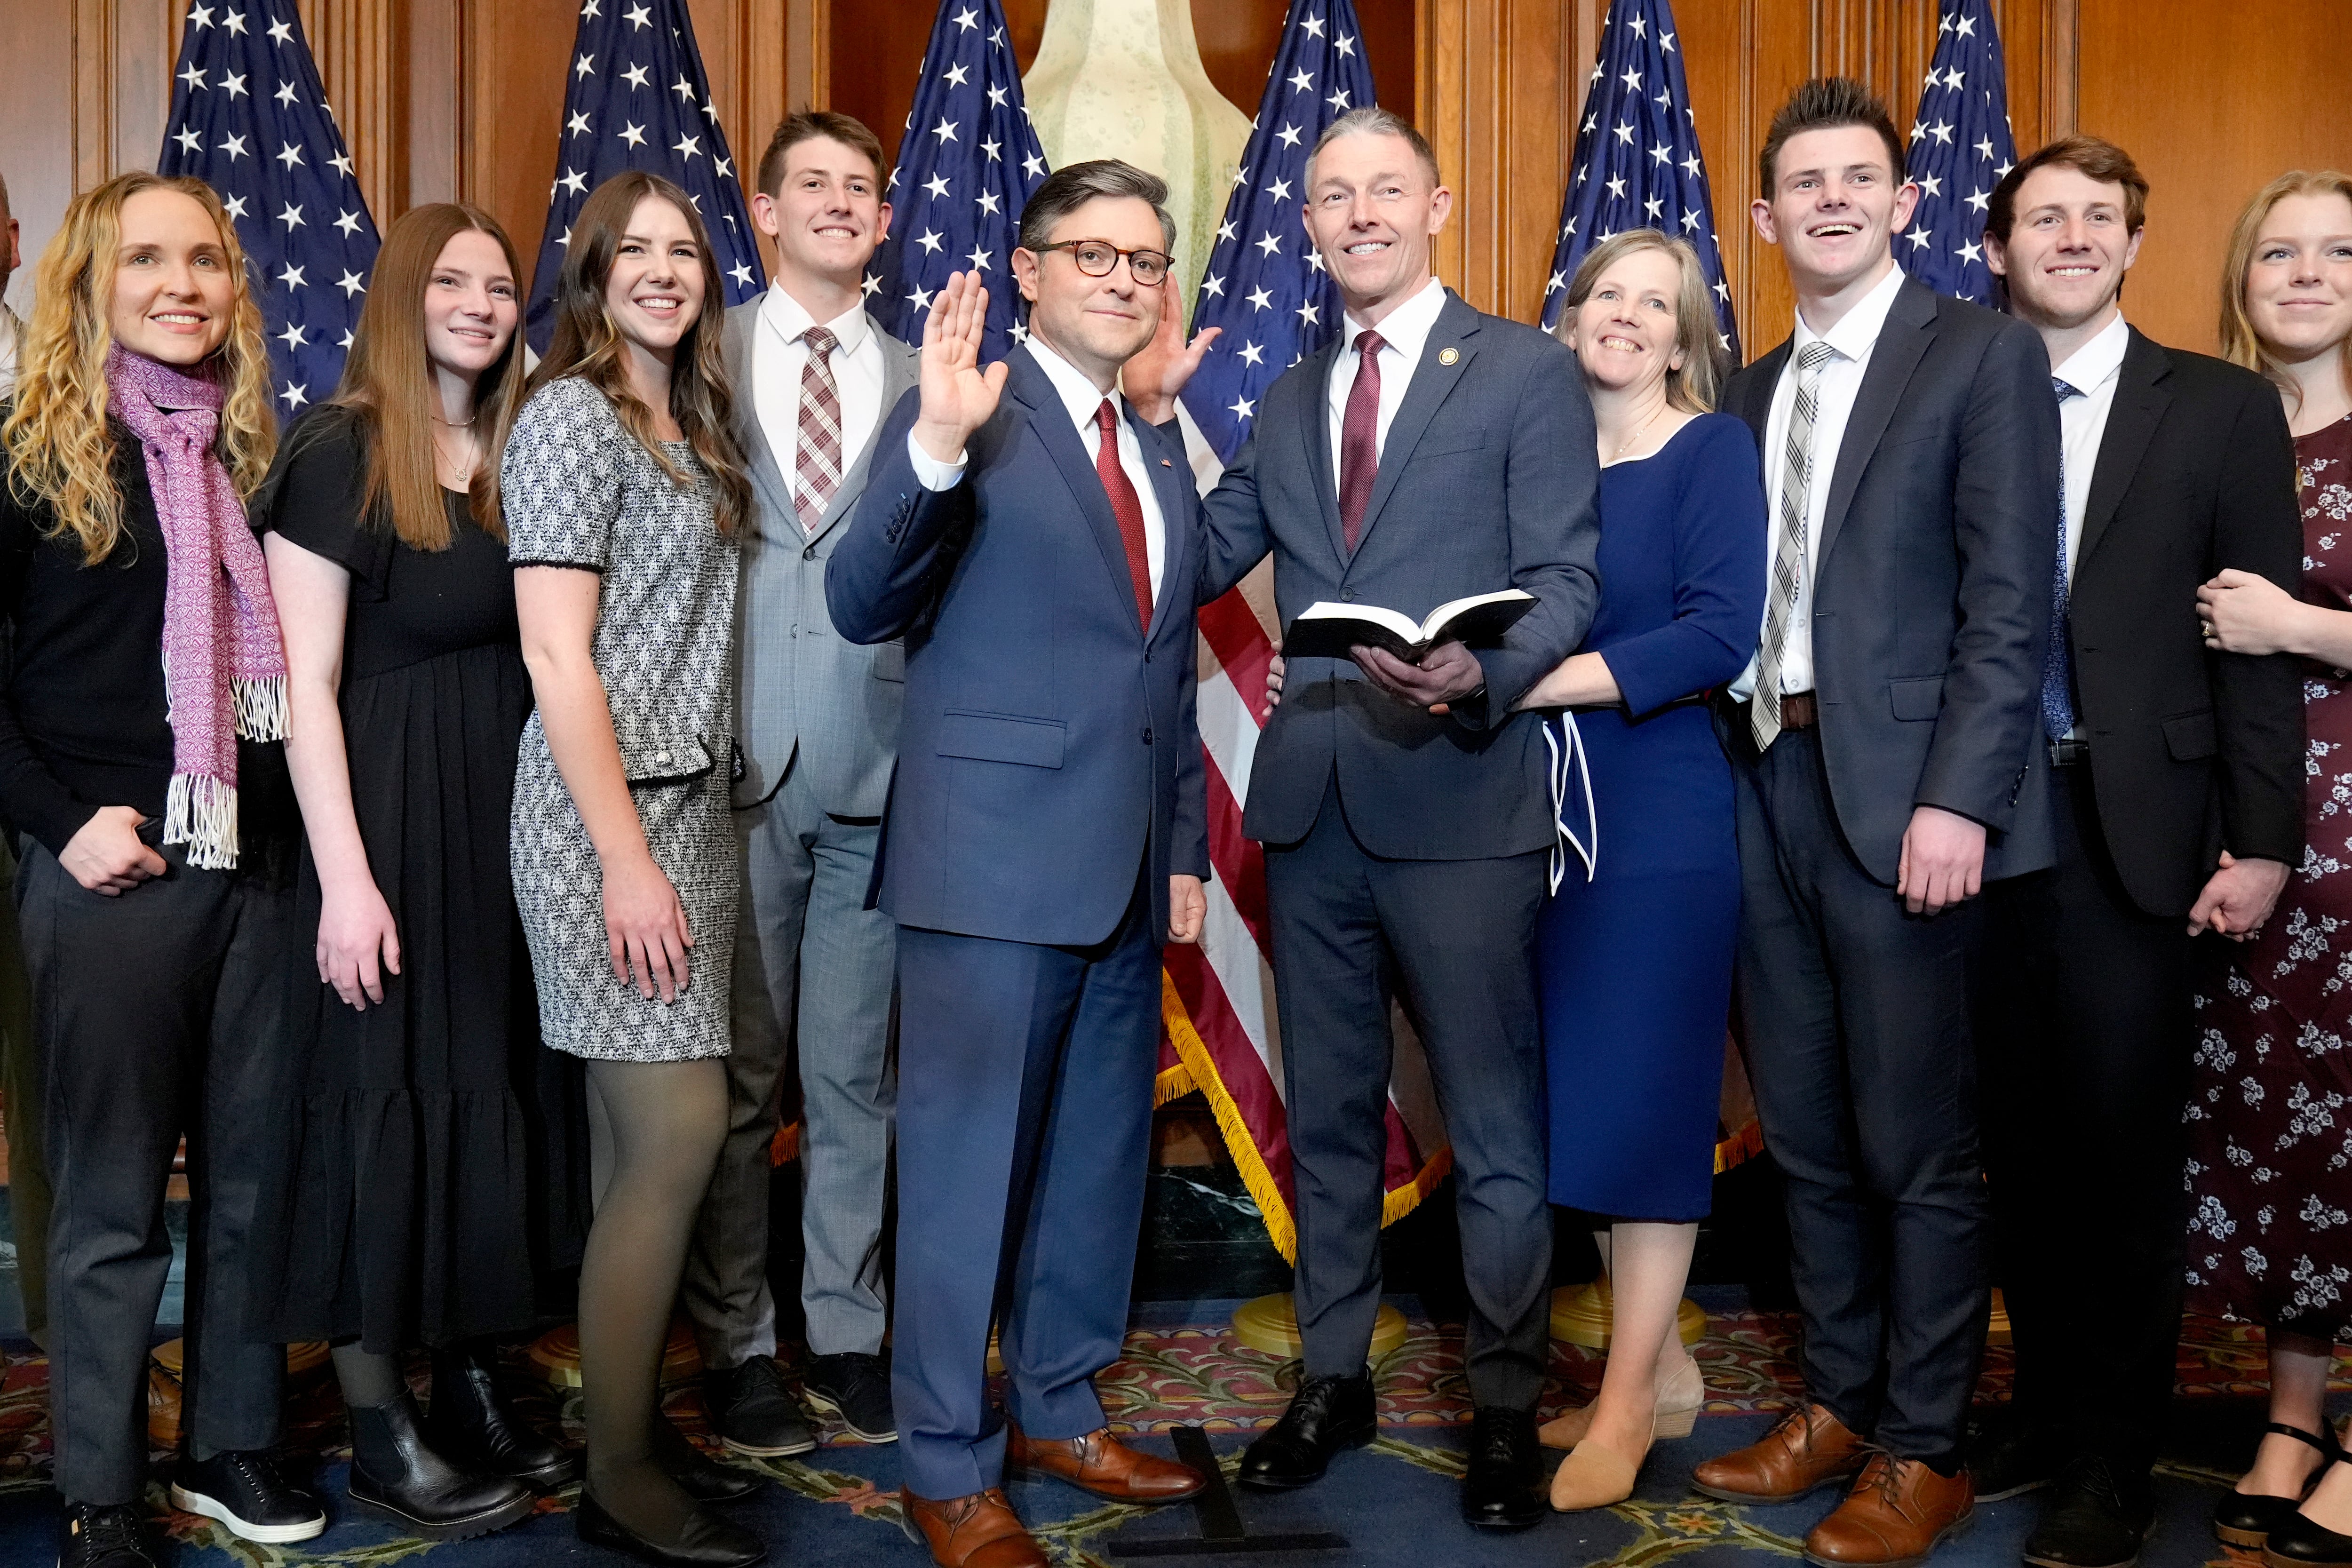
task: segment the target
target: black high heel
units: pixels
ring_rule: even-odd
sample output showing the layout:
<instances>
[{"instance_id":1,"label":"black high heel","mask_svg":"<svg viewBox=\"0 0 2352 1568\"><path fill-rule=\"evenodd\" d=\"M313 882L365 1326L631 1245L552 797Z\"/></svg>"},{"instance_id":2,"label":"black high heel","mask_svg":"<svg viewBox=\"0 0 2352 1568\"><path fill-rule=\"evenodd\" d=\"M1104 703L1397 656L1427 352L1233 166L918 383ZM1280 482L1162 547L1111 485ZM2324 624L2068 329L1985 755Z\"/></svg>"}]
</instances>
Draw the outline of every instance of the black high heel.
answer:
<instances>
[{"instance_id":1,"label":"black high heel","mask_svg":"<svg viewBox=\"0 0 2352 1568\"><path fill-rule=\"evenodd\" d=\"M658 1568L746 1568L766 1560L765 1543L752 1532L697 1506L675 1543L662 1544L645 1538L613 1518L583 1486L574 1517L577 1535L584 1542L619 1552Z\"/></svg>"},{"instance_id":2,"label":"black high heel","mask_svg":"<svg viewBox=\"0 0 2352 1568\"><path fill-rule=\"evenodd\" d=\"M2264 1550L2273 1532L2294 1517L2303 1497L2307 1497L2329 1465L2347 1458L2329 1426L2324 1437L2282 1423L2268 1423L2264 1431L2295 1439L2319 1451L2324 1462L2313 1471L2299 1496L2292 1498L2265 1494L2224 1493L2214 1508L2211 1519L2213 1533L2223 1544L2245 1550Z\"/></svg>"},{"instance_id":3,"label":"black high heel","mask_svg":"<svg viewBox=\"0 0 2352 1568\"><path fill-rule=\"evenodd\" d=\"M2272 1531L2263 1544L2264 1562L2271 1568L2352 1568L2352 1536L2327 1530L2296 1510L2286 1516ZM2333 1464L2352 1464L2352 1457L2338 1447ZM2329 1467L2324 1466L2315 1474L2313 1487L2306 1489L2305 1501Z\"/></svg>"}]
</instances>

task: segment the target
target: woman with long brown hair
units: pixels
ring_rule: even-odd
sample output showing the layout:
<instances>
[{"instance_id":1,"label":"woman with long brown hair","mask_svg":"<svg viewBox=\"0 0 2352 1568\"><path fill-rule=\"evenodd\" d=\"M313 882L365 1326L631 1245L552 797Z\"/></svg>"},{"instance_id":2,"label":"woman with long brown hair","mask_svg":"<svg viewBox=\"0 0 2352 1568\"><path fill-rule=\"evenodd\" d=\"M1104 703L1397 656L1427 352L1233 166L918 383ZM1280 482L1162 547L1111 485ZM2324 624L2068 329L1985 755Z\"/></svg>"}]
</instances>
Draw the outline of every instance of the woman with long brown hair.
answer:
<instances>
[{"instance_id":1,"label":"woman with long brown hair","mask_svg":"<svg viewBox=\"0 0 2352 1568\"><path fill-rule=\"evenodd\" d=\"M2225 570L2198 593L2209 647L2229 652L2298 654L2305 661L2308 847L2270 920L2199 989L2199 1046L2188 1110L2189 1298L2191 1306L2266 1327L2271 1421L2249 1471L2214 1510L2215 1533L2229 1545L2264 1550L2272 1564L2352 1564L2352 1468L2323 1412L2334 1345L2352 1341L2352 1225L2346 1220L2345 1131L2330 1110L2352 1096L2352 995L2341 978L2352 963L2352 857L2346 853L2344 795L2352 783L2352 174L2290 172L2255 195L2234 227L2222 276L2221 337L2224 355L2276 383L2294 439L2306 557L2300 597L2251 573Z\"/></svg>"},{"instance_id":2,"label":"woman with long brown hair","mask_svg":"<svg viewBox=\"0 0 2352 1568\"><path fill-rule=\"evenodd\" d=\"M131 173L75 197L39 266L37 301L0 442L0 606L13 647L0 711L0 816L29 837L16 887L44 1069L54 1203L49 1239L50 1396L63 1568L138 1568L152 1563L138 1519L148 1460L145 1414L149 1336L173 1256L163 1212L175 1147L185 1135L191 1201L185 1339L188 1445L170 1488L173 1502L254 1542L299 1542L324 1528L318 1501L280 1478L268 1453L277 1437L283 1352L244 1336L263 1135L274 1115L271 1061L285 1026L284 952L292 930L297 818L283 757L287 672L264 560L244 512L275 451L266 344L235 230L216 195L199 181Z\"/></svg>"},{"instance_id":3,"label":"woman with long brown hair","mask_svg":"<svg viewBox=\"0 0 2352 1568\"><path fill-rule=\"evenodd\" d=\"M699 1505L751 1490L751 1479L704 1459L659 1415L656 1374L689 1237L727 1128L730 969L738 901L738 850L730 808L737 542L751 510L722 352L721 282L704 227L683 192L659 177L631 171L601 184L574 221L556 291L554 336L504 454L501 479L523 646L539 707L525 731L514 786L514 887L534 959L545 1043L584 1059L612 1134L613 1155L582 1263L579 1326L588 1446L579 1534L656 1563L748 1564L765 1555L758 1538Z\"/></svg>"},{"instance_id":4,"label":"woman with long brown hair","mask_svg":"<svg viewBox=\"0 0 2352 1568\"><path fill-rule=\"evenodd\" d=\"M338 393L291 429L257 512L289 665L288 760L304 816L295 1002L285 1044L289 1111L280 1123L255 1294L256 1327L271 1340L329 1339L352 1425L352 1502L425 1539L461 1539L506 1526L533 1510L532 1490L571 1479L572 1460L515 1418L497 1393L492 1336L530 1327L534 1309L530 1151L548 1137L530 1089L538 1064L530 973L506 868L514 758L531 703L507 562L496 461L523 398L515 253L496 219L471 206L436 203L405 213L386 233ZM422 1424L396 1358L419 1342L433 1349L431 1423Z\"/></svg>"}]
</instances>

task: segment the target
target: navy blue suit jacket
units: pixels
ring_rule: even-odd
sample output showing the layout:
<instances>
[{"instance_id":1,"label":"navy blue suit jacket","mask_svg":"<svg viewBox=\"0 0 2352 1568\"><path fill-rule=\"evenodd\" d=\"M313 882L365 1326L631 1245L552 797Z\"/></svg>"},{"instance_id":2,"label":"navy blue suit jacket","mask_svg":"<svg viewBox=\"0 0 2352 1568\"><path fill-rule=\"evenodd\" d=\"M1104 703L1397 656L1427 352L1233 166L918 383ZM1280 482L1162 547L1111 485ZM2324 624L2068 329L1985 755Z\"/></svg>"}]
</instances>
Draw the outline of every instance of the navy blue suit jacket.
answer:
<instances>
[{"instance_id":1,"label":"navy blue suit jacket","mask_svg":"<svg viewBox=\"0 0 2352 1568\"><path fill-rule=\"evenodd\" d=\"M1510 706L1582 641L1599 600L1594 420L1574 357L1557 341L1527 326L1481 313L1449 293L1388 431L1356 550L1346 551L1335 483L1327 393L1345 332L1267 387L1248 444L1205 503L1208 529L1203 598L1223 593L1271 551L1283 626L1317 600L1368 603L1419 617L1454 598L1517 586L1539 601L1496 647L1476 649L1487 691L1438 718L1373 688L1351 659L1301 658L1286 666L1285 692L1255 752L1244 831L1265 844L1288 844L1306 837L1335 774L1350 829L1373 854L1398 858L1469 859L1541 850L1555 838L1539 718Z\"/></svg>"},{"instance_id":2,"label":"navy blue suit jacket","mask_svg":"<svg viewBox=\"0 0 2352 1568\"><path fill-rule=\"evenodd\" d=\"M963 481L945 492L924 488L907 452L920 391L908 391L878 430L868 486L826 568L826 600L836 628L856 643L907 638L905 712L877 879L880 906L903 925L1038 944L1089 945L1113 934L1145 869L1155 933L1166 931L1170 875L1208 876L1202 757L1194 715L1194 584L1199 570L1200 509L1190 469L1160 432L1135 421L1166 530L1162 577L1148 633L1141 626L1122 538L1093 462L1051 381L1028 352L1015 351L997 412L971 439Z\"/></svg>"}]
</instances>

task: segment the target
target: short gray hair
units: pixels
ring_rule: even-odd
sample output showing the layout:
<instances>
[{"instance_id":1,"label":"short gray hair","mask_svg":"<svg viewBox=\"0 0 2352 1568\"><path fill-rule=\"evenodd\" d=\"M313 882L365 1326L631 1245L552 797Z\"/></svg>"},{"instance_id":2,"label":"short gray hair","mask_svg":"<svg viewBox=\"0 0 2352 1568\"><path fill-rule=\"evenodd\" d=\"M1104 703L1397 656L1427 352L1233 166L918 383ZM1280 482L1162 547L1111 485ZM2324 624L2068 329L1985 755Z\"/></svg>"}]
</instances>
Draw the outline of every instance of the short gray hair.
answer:
<instances>
[{"instance_id":1,"label":"short gray hair","mask_svg":"<svg viewBox=\"0 0 2352 1568\"><path fill-rule=\"evenodd\" d=\"M1054 171L1028 199L1020 220L1018 244L1033 252L1040 252L1061 220L1095 198L1137 198L1150 205L1160 225L1165 247L1173 253L1177 229L1166 205L1170 195L1166 183L1158 176L1120 160L1102 159L1074 163Z\"/></svg>"},{"instance_id":2,"label":"short gray hair","mask_svg":"<svg viewBox=\"0 0 2352 1568\"><path fill-rule=\"evenodd\" d=\"M1438 163L1430 142L1408 119L1392 110L1374 105L1350 110L1331 121L1318 136L1310 152L1307 164L1309 184L1315 161L1325 147L1340 137L1352 134L1387 135L1401 138L1408 143L1433 187L1443 184Z\"/></svg>"}]
</instances>

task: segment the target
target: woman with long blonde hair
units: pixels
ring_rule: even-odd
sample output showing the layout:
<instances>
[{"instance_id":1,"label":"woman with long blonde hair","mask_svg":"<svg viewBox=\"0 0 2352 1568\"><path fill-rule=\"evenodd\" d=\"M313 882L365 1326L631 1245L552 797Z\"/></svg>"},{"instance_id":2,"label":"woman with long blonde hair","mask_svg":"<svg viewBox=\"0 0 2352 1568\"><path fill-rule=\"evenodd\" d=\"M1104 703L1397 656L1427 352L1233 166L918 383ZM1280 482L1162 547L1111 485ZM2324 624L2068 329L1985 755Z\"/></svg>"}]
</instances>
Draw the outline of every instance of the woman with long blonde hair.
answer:
<instances>
[{"instance_id":1,"label":"woman with long blonde hair","mask_svg":"<svg viewBox=\"0 0 2352 1568\"><path fill-rule=\"evenodd\" d=\"M531 706L500 516L498 460L521 401L525 375L515 252L497 221L474 206L434 203L408 211L387 229L338 393L291 429L258 515L288 650L290 720L287 752L307 832L299 885L298 994L285 1046L290 1109L278 1130L255 1319L269 1339L330 1341L354 1435L350 1495L355 1508L429 1540L466 1539L515 1522L533 1511L533 1492L572 1479L573 1460L518 1419L498 1393L493 1335L529 1329L535 1314L531 1152L575 1122L541 1112L530 973L506 866L515 754ZM399 1353L419 1342L433 1348L431 1419L421 1417L400 1369Z\"/></svg>"},{"instance_id":2,"label":"woman with long blonde hair","mask_svg":"<svg viewBox=\"0 0 2352 1568\"><path fill-rule=\"evenodd\" d=\"M2345 1135L2326 1110L2352 1097L2352 996L2339 979L2352 962L2352 865L2346 864L2343 802L2352 773L2352 175L2333 171L2287 173L2255 195L2234 226L2222 275L2221 336L2225 357L2269 376L2278 387L2294 441L2305 541L2305 574L2299 597L2251 573L2226 569L2198 592L2210 649L2302 658L2308 747L2307 850L2266 923L2201 985L2196 1000L2200 1037L2188 1109L2189 1300L2192 1307L2265 1326L2270 1374L2270 1423L2247 1473L2214 1510L2214 1531L2228 1545L2263 1550L2273 1566L2352 1564L2352 1470L2323 1411L2335 1344L2352 1342L2352 1225L2346 1224Z\"/></svg>"},{"instance_id":3,"label":"woman with long blonde hair","mask_svg":"<svg viewBox=\"0 0 2352 1568\"><path fill-rule=\"evenodd\" d=\"M523 648L537 700L516 771L511 840L515 889L534 962L546 1045L583 1059L611 1132L612 1156L582 1262L579 1325L587 1429L586 1477L577 1519L581 1538L656 1563L739 1568L765 1555L759 1538L700 1505L749 1492L754 1479L703 1458L660 1415L656 1374L689 1238L727 1129L730 973L739 892L737 840L730 809L738 536L749 521L749 497L721 344L721 279L705 229L683 191L655 175L631 171L598 186L574 222L556 290L554 335L503 457L501 479Z\"/></svg>"},{"instance_id":4,"label":"woman with long blonde hair","mask_svg":"<svg viewBox=\"0 0 2352 1568\"><path fill-rule=\"evenodd\" d=\"M163 1213L174 1148L186 1136L191 1194L184 1454L170 1489L175 1507L214 1518L247 1541L286 1543L320 1533L322 1510L274 1468L283 1353L244 1334L264 1131L274 1115L271 1061L286 1025L284 953L292 931L297 818L283 757L287 671L266 566L244 510L275 451L263 331L233 224L202 182L131 173L75 197L40 264L34 314L0 441L0 603L15 653L0 707L0 815L30 837L16 890L47 1087L47 1153L54 1189L48 1284L55 1484L67 1506L59 1555L64 1568L134 1568L151 1562L142 1537L148 1339L173 1258Z\"/></svg>"}]
</instances>

